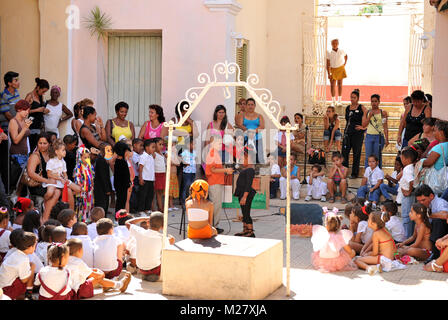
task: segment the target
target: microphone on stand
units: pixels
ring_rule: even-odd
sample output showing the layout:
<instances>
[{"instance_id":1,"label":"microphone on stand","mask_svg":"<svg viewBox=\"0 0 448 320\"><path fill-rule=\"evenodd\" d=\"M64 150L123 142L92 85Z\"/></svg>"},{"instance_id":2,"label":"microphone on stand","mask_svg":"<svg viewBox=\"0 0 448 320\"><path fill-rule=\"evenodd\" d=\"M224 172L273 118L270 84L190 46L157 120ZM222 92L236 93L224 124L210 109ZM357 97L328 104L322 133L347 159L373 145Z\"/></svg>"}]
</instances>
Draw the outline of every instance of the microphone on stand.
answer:
<instances>
[{"instance_id":1,"label":"microphone on stand","mask_svg":"<svg viewBox=\"0 0 448 320\"><path fill-rule=\"evenodd\" d=\"M308 131L309 129L307 125L305 127L305 141L304 160L304 178L301 184L308 184L306 180L306 175L307 157L307 143Z\"/></svg>"}]
</instances>

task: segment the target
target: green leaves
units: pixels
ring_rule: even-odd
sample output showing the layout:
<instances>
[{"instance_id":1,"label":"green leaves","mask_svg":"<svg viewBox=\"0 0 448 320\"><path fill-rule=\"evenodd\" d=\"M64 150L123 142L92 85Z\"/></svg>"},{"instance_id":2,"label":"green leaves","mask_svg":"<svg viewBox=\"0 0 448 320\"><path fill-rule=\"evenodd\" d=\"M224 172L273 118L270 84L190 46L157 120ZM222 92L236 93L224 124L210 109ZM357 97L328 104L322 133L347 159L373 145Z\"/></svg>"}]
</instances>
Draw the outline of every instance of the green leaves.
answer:
<instances>
[{"instance_id":1,"label":"green leaves","mask_svg":"<svg viewBox=\"0 0 448 320\"><path fill-rule=\"evenodd\" d=\"M97 35L99 41L102 37L104 39L107 35L107 29L110 29L112 25L112 21L111 17L101 11L99 7L95 6L90 12L89 16L84 20L84 24L87 29L89 29L91 36Z\"/></svg>"}]
</instances>

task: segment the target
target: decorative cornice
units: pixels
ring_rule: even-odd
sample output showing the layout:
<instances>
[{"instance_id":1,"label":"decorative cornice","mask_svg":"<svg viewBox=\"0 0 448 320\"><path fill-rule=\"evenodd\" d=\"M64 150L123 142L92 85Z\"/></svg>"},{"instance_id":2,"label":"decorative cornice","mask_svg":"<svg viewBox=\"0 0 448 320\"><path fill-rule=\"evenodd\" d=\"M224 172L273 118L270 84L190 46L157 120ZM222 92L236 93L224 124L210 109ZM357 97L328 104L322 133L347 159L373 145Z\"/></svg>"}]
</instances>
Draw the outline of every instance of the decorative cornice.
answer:
<instances>
[{"instance_id":1,"label":"decorative cornice","mask_svg":"<svg viewBox=\"0 0 448 320\"><path fill-rule=\"evenodd\" d=\"M215 11L226 12L232 14L236 16L241 10L242 9L242 5L237 2L239 1L233 0L204 0L204 5L211 11Z\"/></svg>"}]
</instances>

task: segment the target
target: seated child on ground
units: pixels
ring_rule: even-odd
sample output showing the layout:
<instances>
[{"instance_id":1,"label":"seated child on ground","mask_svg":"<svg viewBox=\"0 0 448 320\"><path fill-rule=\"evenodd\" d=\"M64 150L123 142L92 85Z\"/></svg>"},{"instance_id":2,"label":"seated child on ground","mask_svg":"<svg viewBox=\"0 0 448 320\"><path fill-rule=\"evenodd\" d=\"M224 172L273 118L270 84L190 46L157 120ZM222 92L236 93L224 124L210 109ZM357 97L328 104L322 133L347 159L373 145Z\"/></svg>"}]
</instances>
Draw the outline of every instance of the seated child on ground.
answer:
<instances>
[{"instance_id":1,"label":"seated child on ground","mask_svg":"<svg viewBox=\"0 0 448 320\"><path fill-rule=\"evenodd\" d=\"M26 213L31 210L34 209L34 203L31 199L27 198L19 197L16 202L13 208L14 213L15 211L15 216L12 227L14 229L22 228L23 219L24 219Z\"/></svg>"},{"instance_id":2,"label":"seated child on ground","mask_svg":"<svg viewBox=\"0 0 448 320\"><path fill-rule=\"evenodd\" d=\"M67 268L70 272L72 276L74 286L73 286L77 299L82 299L94 297L94 287L100 285L105 290L118 290L121 292L125 292L131 280L131 276L130 273L126 272L124 277L119 281L113 281L105 278L104 272L100 270L89 267L83 260L84 253L83 252L83 242L77 238L72 238L67 241L67 245L69 248L69 253L70 255L68 259Z\"/></svg>"},{"instance_id":3,"label":"seated child on ground","mask_svg":"<svg viewBox=\"0 0 448 320\"><path fill-rule=\"evenodd\" d=\"M65 202L59 201L53 206L53 207L50 213L50 218L56 220L60 212L65 209L69 209L69 204Z\"/></svg>"},{"instance_id":4,"label":"seated child on ground","mask_svg":"<svg viewBox=\"0 0 448 320\"><path fill-rule=\"evenodd\" d=\"M355 205L352 209L350 220L351 230L357 230L353 233L353 237L350 243L351 248L354 249L357 254L360 254L365 246L369 244L373 231L368 225L368 219L371 212L371 206L368 204L363 205L365 206Z\"/></svg>"},{"instance_id":5,"label":"seated child on ground","mask_svg":"<svg viewBox=\"0 0 448 320\"><path fill-rule=\"evenodd\" d=\"M300 189L301 185L299 179L300 174L300 170L296 163L296 156L292 154L290 156L290 166L291 170L290 175L290 187L292 192L292 196L294 200L298 200L300 197ZM287 177L286 166L281 169L280 185L280 194L281 192L280 199L282 200L286 199L287 195Z\"/></svg>"},{"instance_id":6,"label":"seated child on ground","mask_svg":"<svg viewBox=\"0 0 448 320\"><path fill-rule=\"evenodd\" d=\"M47 256L48 247L53 241L52 236L53 230L54 230L56 226L52 225L43 225L40 230L40 238L35 250L35 253L38 257L44 266L48 265Z\"/></svg>"},{"instance_id":7,"label":"seated child on ground","mask_svg":"<svg viewBox=\"0 0 448 320\"><path fill-rule=\"evenodd\" d=\"M147 217L141 218L136 218L126 221L126 226L129 228L131 235L135 237L136 241L136 263L139 273L143 275L143 280L151 281L153 282L158 280L160 276L161 268L162 242L163 236L160 231L163 230L163 226L164 222L162 213L157 211L150 214L149 221L150 229L146 230L144 228L137 226L137 224L148 219ZM167 246L174 243L174 239L171 235L166 238L169 242L164 245Z\"/></svg>"},{"instance_id":8,"label":"seated child on ground","mask_svg":"<svg viewBox=\"0 0 448 320\"><path fill-rule=\"evenodd\" d=\"M73 225L71 236L70 238L76 238L80 240L81 240L83 248L83 254L81 258L89 268L93 268L93 242L88 235L87 225L83 222L78 222Z\"/></svg>"},{"instance_id":9,"label":"seated child on ground","mask_svg":"<svg viewBox=\"0 0 448 320\"><path fill-rule=\"evenodd\" d=\"M397 156L395 160L394 169L394 173L393 171L392 175L387 174L386 173L385 178L388 182L387 184L381 184L380 187L381 194L387 199L385 200L392 200L392 198L390 194L395 195L399 194L398 193L398 189L399 185L398 184L399 178L401 178L401 174L403 167L400 156Z\"/></svg>"},{"instance_id":10,"label":"seated child on ground","mask_svg":"<svg viewBox=\"0 0 448 320\"><path fill-rule=\"evenodd\" d=\"M368 200L372 202L372 206L375 211L376 205L379 201L381 193L380 191L380 187L383 182L384 178L384 172L379 168L378 163L378 159L376 155L370 155L368 158L368 167L366 168L364 176L362 180L361 185L357 192L357 196L363 198L367 198L368 194Z\"/></svg>"},{"instance_id":11,"label":"seated child on ground","mask_svg":"<svg viewBox=\"0 0 448 320\"><path fill-rule=\"evenodd\" d=\"M381 211L387 213L389 217L389 221L386 222L386 227L390 232L396 243L402 242L406 239L404 227L402 223L400 218L396 216L398 209L397 205L392 201L384 201L381 207Z\"/></svg>"},{"instance_id":12,"label":"seated child on ground","mask_svg":"<svg viewBox=\"0 0 448 320\"><path fill-rule=\"evenodd\" d=\"M125 248L125 246L121 240L114 235L114 228L112 220L106 218L102 218L97 223L97 228L98 236L94 241L94 260L93 267L101 270L105 273L105 277L109 279L119 276L123 268L123 255Z\"/></svg>"},{"instance_id":13,"label":"seated child on ground","mask_svg":"<svg viewBox=\"0 0 448 320\"><path fill-rule=\"evenodd\" d=\"M40 286L39 293L39 300L75 300L73 277L66 268L69 256L69 248L64 244L59 243L57 244L51 244L48 249L48 259L49 265L44 267L37 274L33 285Z\"/></svg>"},{"instance_id":14,"label":"seated child on ground","mask_svg":"<svg viewBox=\"0 0 448 320\"><path fill-rule=\"evenodd\" d=\"M97 221L103 218L105 218L105 212L103 208L99 207L95 207L91 210L90 217L91 222L92 223L88 224L88 234L92 241L98 236L96 229L96 225Z\"/></svg>"},{"instance_id":15,"label":"seated child on ground","mask_svg":"<svg viewBox=\"0 0 448 320\"><path fill-rule=\"evenodd\" d=\"M430 257L432 253L433 244L430 239L431 233L431 224L429 220L429 214L428 210L425 206L420 203L414 203L411 209L410 215L410 219L415 222L415 226L413 235L398 245L400 256L404 255L408 255L420 261L424 261Z\"/></svg>"},{"instance_id":16,"label":"seated child on ground","mask_svg":"<svg viewBox=\"0 0 448 320\"><path fill-rule=\"evenodd\" d=\"M326 202L327 187L327 183L323 180L325 176L325 172L323 171L321 166L317 164L312 166L312 170L310 174L307 178L307 183L308 183L307 187L308 191L305 201L309 201L312 199L319 199L323 202Z\"/></svg>"},{"instance_id":17,"label":"seated child on ground","mask_svg":"<svg viewBox=\"0 0 448 320\"><path fill-rule=\"evenodd\" d=\"M313 244L312 262L315 269L324 272L331 272L356 270L356 265L352 262L352 258L357 254L349 245L350 240L353 235L351 231L347 230L341 230L342 216L337 215L337 209L330 212L327 211L325 217L325 227L318 225L313 225L313 234L311 240Z\"/></svg>"},{"instance_id":18,"label":"seated child on ground","mask_svg":"<svg viewBox=\"0 0 448 320\"><path fill-rule=\"evenodd\" d=\"M281 171L280 167L277 163L275 155L270 154L268 155L268 159L270 166L270 198L274 200L277 196L277 190L279 190L279 182L281 175Z\"/></svg>"},{"instance_id":19,"label":"seated child on ground","mask_svg":"<svg viewBox=\"0 0 448 320\"><path fill-rule=\"evenodd\" d=\"M328 178L327 185L330 197L329 203L334 203L335 199L335 193L337 192L338 186L341 193L342 194L341 203L344 204L347 202L346 194L348 186L347 179L348 169L342 165L343 159L341 154L338 150L337 152L333 152L332 156L333 166L330 170L328 174Z\"/></svg>"},{"instance_id":20,"label":"seated child on ground","mask_svg":"<svg viewBox=\"0 0 448 320\"><path fill-rule=\"evenodd\" d=\"M54 243L65 243L67 239L67 233L66 229L62 226L56 226L53 230L51 235L53 244Z\"/></svg>"},{"instance_id":21,"label":"seated child on ground","mask_svg":"<svg viewBox=\"0 0 448 320\"><path fill-rule=\"evenodd\" d=\"M72 231L72 227L77 221L77 217L75 211L71 209L63 209L58 215L58 221L60 221L62 225L66 230L67 234L67 239L69 239L71 235Z\"/></svg>"},{"instance_id":22,"label":"seated child on ground","mask_svg":"<svg viewBox=\"0 0 448 320\"><path fill-rule=\"evenodd\" d=\"M11 246L10 239L9 239L11 232L11 231L8 227L9 219L9 215L8 211L5 207L1 207L0 210L0 266L6 254L9 250Z\"/></svg>"},{"instance_id":23,"label":"seated child on ground","mask_svg":"<svg viewBox=\"0 0 448 320\"><path fill-rule=\"evenodd\" d=\"M370 228L374 231L372 237L372 251L368 254L370 255L357 258L355 262L358 267L367 271L371 276L377 272L388 271L395 269L400 269L406 267L397 260L394 259L398 254L395 243L392 237L385 227L385 220L387 220L387 213L372 212L369 217L368 223Z\"/></svg>"},{"instance_id":24,"label":"seated child on ground","mask_svg":"<svg viewBox=\"0 0 448 320\"><path fill-rule=\"evenodd\" d=\"M14 248L10 249L1 266L0 267L0 287L3 291L4 294L14 300L23 297L24 294L26 299L32 299L32 293L34 276L35 266L29 259L28 255L34 252L37 239L34 233L26 232L20 229L16 229L11 234L10 240Z\"/></svg>"}]
</instances>

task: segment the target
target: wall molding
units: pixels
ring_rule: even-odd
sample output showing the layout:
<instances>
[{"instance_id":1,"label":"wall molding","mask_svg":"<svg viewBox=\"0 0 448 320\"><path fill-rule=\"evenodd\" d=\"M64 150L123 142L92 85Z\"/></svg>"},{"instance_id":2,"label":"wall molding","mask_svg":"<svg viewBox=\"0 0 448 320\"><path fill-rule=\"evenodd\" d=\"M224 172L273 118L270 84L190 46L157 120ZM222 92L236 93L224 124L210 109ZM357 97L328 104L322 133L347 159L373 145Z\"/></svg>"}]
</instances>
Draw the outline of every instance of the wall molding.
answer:
<instances>
[{"instance_id":1,"label":"wall molding","mask_svg":"<svg viewBox=\"0 0 448 320\"><path fill-rule=\"evenodd\" d=\"M204 0L204 4L210 11L219 12L226 12L236 16L241 10L242 9L242 5L235 0Z\"/></svg>"}]
</instances>

